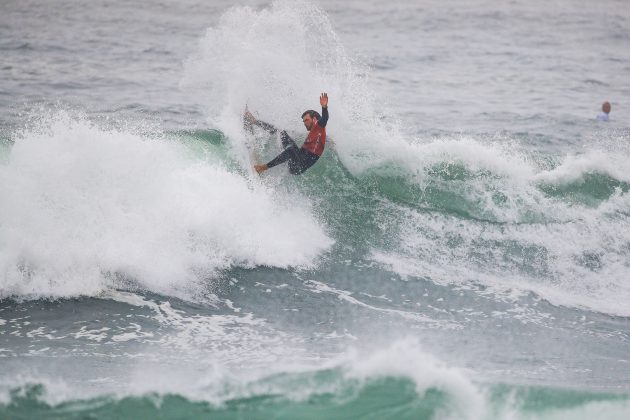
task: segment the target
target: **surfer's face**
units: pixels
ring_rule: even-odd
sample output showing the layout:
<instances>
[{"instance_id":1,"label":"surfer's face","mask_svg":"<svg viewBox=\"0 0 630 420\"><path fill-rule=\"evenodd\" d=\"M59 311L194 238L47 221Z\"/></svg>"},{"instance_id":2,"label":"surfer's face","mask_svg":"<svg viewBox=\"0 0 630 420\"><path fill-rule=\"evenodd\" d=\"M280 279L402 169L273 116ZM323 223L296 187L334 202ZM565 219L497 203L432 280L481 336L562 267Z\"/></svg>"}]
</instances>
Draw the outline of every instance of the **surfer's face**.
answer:
<instances>
[{"instance_id":1,"label":"surfer's face","mask_svg":"<svg viewBox=\"0 0 630 420\"><path fill-rule=\"evenodd\" d=\"M308 132L312 127L313 123L313 119L310 115L306 114L305 116L304 114L303 121L304 125Z\"/></svg>"}]
</instances>

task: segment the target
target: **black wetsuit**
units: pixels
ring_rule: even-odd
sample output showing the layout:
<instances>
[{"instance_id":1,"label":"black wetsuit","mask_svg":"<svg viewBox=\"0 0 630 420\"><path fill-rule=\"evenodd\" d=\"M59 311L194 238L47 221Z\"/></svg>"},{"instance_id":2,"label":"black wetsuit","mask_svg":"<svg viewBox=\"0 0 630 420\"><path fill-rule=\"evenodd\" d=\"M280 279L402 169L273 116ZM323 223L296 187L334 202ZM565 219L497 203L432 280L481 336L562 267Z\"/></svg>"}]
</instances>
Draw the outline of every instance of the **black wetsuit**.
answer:
<instances>
[{"instance_id":1,"label":"black wetsuit","mask_svg":"<svg viewBox=\"0 0 630 420\"><path fill-rule=\"evenodd\" d=\"M270 168L288 161L289 172L294 175L299 175L309 168L318 160L320 156L296 145L295 141L284 130L280 132L283 151L268 163L266 167ZM257 120L254 124L264 129L274 135L278 130L273 126L265 122ZM322 118L317 121L318 125L323 128L326 126L329 117L327 108L322 108Z\"/></svg>"}]
</instances>

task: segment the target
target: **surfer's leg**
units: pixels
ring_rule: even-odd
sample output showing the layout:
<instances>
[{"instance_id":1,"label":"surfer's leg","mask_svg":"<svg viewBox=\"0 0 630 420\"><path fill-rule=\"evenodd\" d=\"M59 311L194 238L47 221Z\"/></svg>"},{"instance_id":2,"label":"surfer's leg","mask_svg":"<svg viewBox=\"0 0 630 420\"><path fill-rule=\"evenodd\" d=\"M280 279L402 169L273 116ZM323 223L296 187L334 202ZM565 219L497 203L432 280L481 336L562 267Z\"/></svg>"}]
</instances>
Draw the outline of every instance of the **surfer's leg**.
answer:
<instances>
[{"instance_id":1,"label":"surfer's leg","mask_svg":"<svg viewBox=\"0 0 630 420\"><path fill-rule=\"evenodd\" d=\"M288 152L290 156L288 162L289 172L294 175L297 175L301 173L306 169L302 163L301 149L298 148L294 140L290 138L286 131L281 131L281 140L283 148Z\"/></svg>"},{"instance_id":2,"label":"surfer's leg","mask_svg":"<svg viewBox=\"0 0 630 420\"><path fill-rule=\"evenodd\" d=\"M298 160L297 153L297 147L294 143L293 145L289 145L275 158L268 163L267 164L268 168L276 166L287 161L289 161L290 166L294 162Z\"/></svg>"},{"instance_id":3,"label":"surfer's leg","mask_svg":"<svg viewBox=\"0 0 630 420\"><path fill-rule=\"evenodd\" d=\"M282 152L276 157L267 163L267 167L270 168L286 162L290 157L288 150L285 150Z\"/></svg>"},{"instance_id":4,"label":"surfer's leg","mask_svg":"<svg viewBox=\"0 0 630 420\"><path fill-rule=\"evenodd\" d=\"M290 137L284 129L281 133L281 140L282 146L284 150L275 158L267 164L269 168L288 161L288 164L290 173L294 173L299 169L300 165L300 159L298 153L299 150L295 142Z\"/></svg>"},{"instance_id":5,"label":"surfer's leg","mask_svg":"<svg viewBox=\"0 0 630 420\"><path fill-rule=\"evenodd\" d=\"M319 156L318 156L298 147L294 141L285 131L281 131L281 140L284 150L275 158L267 164L268 168L278 165L285 162L288 162L289 172L294 175L298 175L302 173L316 162Z\"/></svg>"},{"instance_id":6,"label":"surfer's leg","mask_svg":"<svg viewBox=\"0 0 630 420\"><path fill-rule=\"evenodd\" d=\"M286 148L291 147L297 149L297 146L295 142L287 133L285 130L281 131L281 142L283 149L288 149Z\"/></svg>"},{"instance_id":7,"label":"surfer's leg","mask_svg":"<svg viewBox=\"0 0 630 420\"><path fill-rule=\"evenodd\" d=\"M297 149L295 158L291 159L288 164L290 173L294 175L298 175L304 172L314 164L320 157L304 149Z\"/></svg>"}]
</instances>

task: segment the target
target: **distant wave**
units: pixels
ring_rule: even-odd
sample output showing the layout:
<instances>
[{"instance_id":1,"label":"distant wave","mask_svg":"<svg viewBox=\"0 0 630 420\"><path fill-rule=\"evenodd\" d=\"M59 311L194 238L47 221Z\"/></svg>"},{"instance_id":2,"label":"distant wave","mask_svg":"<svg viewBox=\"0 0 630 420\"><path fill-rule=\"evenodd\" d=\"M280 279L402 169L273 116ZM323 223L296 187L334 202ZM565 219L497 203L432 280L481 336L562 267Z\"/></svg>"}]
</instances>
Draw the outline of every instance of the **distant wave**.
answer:
<instances>
[{"instance_id":1,"label":"distant wave","mask_svg":"<svg viewBox=\"0 0 630 420\"><path fill-rule=\"evenodd\" d=\"M45 413L47 417L63 416L86 417L150 418L168 416L202 417L215 415L224 418L322 418L339 419L368 417L377 412L381 419L418 418L470 419L555 419L559 418L590 419L597 414L609 418L624 418L630 415L630 397L626 394L601 393L558 389L533 386L487 385L472 382L460 371L443 365L433 357L419 350L408 342L402 341L374 353L363 355L355 354L356 360L333 363L328 367L264 375L246 381L210 387L196 386L188 377L187 386L177 380L168 382L156 381L151 386L132 391L83 399L65 387L50 381L9 386L0 385L5 395L0 397L0 415L10 418L37 417Z\"/></svg>"},{"instance_id":2,"label":"distant wave","mask_svg":"<svg viewBox=\"0 0 630 420\"><path fill-rule=\"evenodd\" d=\"M609 84L599 80L595 79L586 79L582 81L584 82L582 83L587 84L598 86L609 86Z\"/></svg>"}]
</instances>

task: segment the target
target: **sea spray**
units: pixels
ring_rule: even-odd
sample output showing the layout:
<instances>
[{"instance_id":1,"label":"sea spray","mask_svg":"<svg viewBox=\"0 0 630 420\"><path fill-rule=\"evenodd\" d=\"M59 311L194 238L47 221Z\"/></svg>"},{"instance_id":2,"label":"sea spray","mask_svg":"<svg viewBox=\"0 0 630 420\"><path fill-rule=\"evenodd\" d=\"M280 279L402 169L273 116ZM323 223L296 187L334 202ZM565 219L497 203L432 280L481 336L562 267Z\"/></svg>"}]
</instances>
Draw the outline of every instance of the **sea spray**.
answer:
<instances>
[{"instance_id":1,"label":"sea spray","mask_svg":"<svg viewBox=\"0 0 630 420\"><path fill-rule=\"evenodd\" d=\"M210 28L201 40L197 51L187 62L181 84L184 88L193 89L207 110L209 121L221 129L233 143L241 139L240 118L246 104L256 117L295 133L304 133L300 116L305 109L317 109L319 94L324 91L329 93L331 118L328 130L331 142L347 168L356 173L390 158L390 153L383 154L384 150L401 141L395 125L383 121L382 103L377 103L374 92L369 86L369 70L348 54L336 35L325 12L310 2L275 1L270 7L259 9L236 6L226 12L216 27Z\"/></svg>"},{"instance_id":2,"label":"sea spray","mask_svg":"<svg viewBox=\"0 0 630 420\"><path fill-rule=\"evenodd\" d=\"M265 188L251 189L243 175L228 171L222 163L191 159L183 146L159 136L153 138L113 129L102 128L92 122L60 113L50 120L43 121L41 129L23 132L15 141L8 163L0 166L0 270L2 274L0 291L2 296L60 296L93 295L109 287L136 287L157 292L190 296L202 280L209 281L221 270L234 266L251 267L261 265L283 267L312 265L317 257L330 246L331 241L310 213L307 200L294 203L294 199Z\"/></svg>"}]
</instances>

